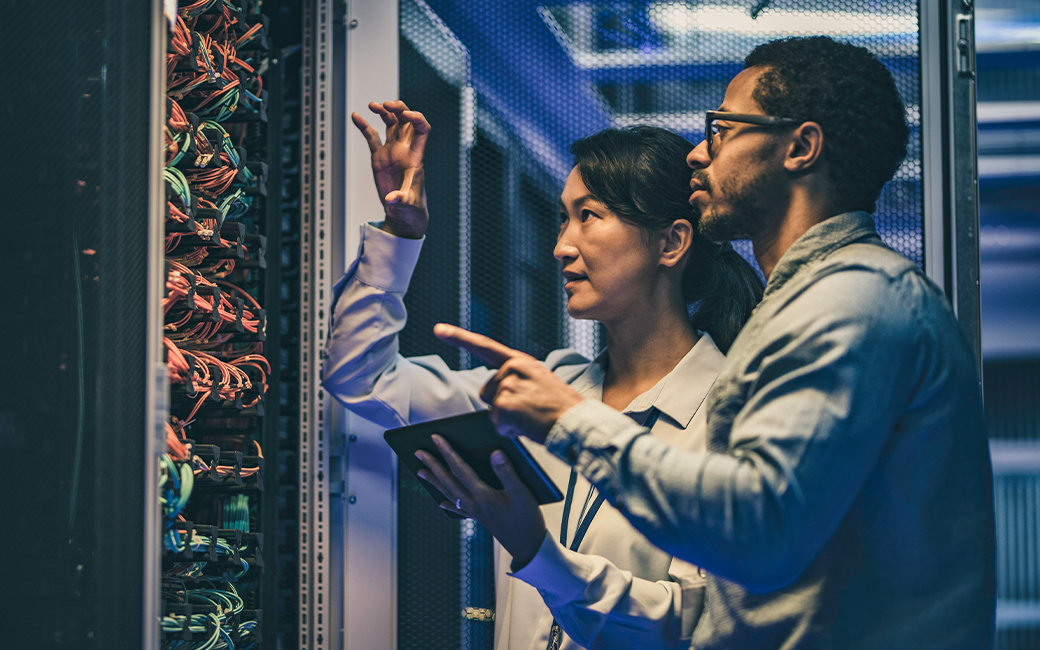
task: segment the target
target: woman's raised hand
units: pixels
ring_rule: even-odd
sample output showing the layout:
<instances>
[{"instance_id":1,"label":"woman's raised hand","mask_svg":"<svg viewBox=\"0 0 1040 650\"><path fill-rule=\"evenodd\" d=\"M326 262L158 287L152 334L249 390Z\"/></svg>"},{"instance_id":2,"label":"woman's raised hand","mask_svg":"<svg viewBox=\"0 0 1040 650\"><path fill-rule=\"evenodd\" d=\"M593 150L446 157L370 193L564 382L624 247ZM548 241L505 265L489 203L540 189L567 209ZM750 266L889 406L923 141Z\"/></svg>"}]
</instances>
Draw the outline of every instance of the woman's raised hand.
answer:
<instances>
[{"instance_id":1,"label":"woman's raised hand","mask_svg":"<svg viewBox=\"0 0 1040 650\"><path fill-rule=\"evenodd\" d=\"M374 179L384 207L385 217L383 229L396 236L417 239L424 237L429 219L424 188L423 158L426 143L431 127L421 112L410 110L400 99L381 103L371 102L368 108L380 117L386 126L386 142L382 142L377 131L358 113L352 113L351 119L369 145Z\"/></svg>"}]
</instances>

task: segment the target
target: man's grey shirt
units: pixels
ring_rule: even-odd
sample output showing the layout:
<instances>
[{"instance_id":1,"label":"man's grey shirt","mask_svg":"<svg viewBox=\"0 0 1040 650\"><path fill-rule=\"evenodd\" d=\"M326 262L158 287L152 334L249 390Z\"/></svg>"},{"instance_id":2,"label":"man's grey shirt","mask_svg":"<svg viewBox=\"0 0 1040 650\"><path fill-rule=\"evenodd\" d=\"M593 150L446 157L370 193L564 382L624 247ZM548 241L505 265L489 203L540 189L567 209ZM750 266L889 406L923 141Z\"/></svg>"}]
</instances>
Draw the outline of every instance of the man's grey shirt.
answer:
<instances>
[{"instance_id":1,"label":"man's grey shirt","mask_svg":"<svg viewBox=\"0 0 1040 650\"><path fill-rule=\"evenodd\" d=\"M992 646L995 604L992 478L977 372L973 354L943 294L916 266L883 244L867 213L845 213L814 226L786 252L771 275L763 299L734 344L708 397L708 453L696 454L664 445L626 417L597 402L585 401L562 416L545 441L551 452L574 463L652 542L709 571L704 614L694 634L693 647L700 649L771 648L987 648Z\"/></svg>"}]
</instances>

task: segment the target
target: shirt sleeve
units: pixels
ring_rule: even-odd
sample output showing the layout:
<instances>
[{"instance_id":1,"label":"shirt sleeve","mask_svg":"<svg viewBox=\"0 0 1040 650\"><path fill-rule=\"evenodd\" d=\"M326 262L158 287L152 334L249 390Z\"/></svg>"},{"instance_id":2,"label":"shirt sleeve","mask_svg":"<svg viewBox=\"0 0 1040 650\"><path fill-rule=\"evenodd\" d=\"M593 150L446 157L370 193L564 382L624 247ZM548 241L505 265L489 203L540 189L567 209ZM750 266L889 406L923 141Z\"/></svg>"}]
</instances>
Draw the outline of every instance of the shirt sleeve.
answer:
<instances>
[{"instance_id":1,"label":"shirt sleeve","mask_svg":"<svg viewBox=\"0 0 1040 650\"><path fill-rule=\"evenodd\" d=\"M376 223L363 224L358 256L345 275L334 287L333 310L322 372L324 388L351 411L387 429L484 409L488 406L479 398L479 390L492 373L487 367L455 372L438 355L404 358L399 353L398 335L406 324L406 309L403 301L424 240L400 238L381 230Z\"/></svg>"},{"instance_id":2,"label":"shirt sleeve","mask_svg":"<svg viewBox=\"0 0 1040 650\"><path fill-rule=\"evenodd\" d=\"M631 572L621 569L603 557L578 553L565 548L547 533L535 557L512 575L536 588L564 632L583 647L628 649L633 648L659 649L687 648L704 603L704 580L699 576L697 567L674 557L669 570L672 581L651 581L634 577Z\"/></svg>"},{"instance_id":3,"label":"shirt sleeve","mask_svg":"<svg viewBox=\"0 0 1040 650\"><path fill-rule=\"evenodd\" d=\"M830 540L875 466L917 381L926 325L919 322L912 304L888 286L892 279L877 272L862 270L837 273L818 280L768 322L768 331L759 330L752 359L743 358L741 392L729 401L709 398L709 453L690 453L658 441L629 418L600 403L587 400L564 413L545 440L548 450L575 465L634 525L659 547L758 593L776 590L794 582ZM721 450L710 441L722 441Z\"/></svg>"}]
</instances>

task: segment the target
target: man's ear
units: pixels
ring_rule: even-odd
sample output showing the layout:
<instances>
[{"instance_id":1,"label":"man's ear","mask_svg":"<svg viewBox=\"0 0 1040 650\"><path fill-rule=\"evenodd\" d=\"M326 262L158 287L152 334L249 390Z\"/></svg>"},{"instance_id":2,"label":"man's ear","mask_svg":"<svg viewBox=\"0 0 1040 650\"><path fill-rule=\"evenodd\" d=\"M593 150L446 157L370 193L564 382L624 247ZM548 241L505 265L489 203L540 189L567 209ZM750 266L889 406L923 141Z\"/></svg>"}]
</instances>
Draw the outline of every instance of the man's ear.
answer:
<instances>
[{"instance_id":1,"label":"man's ear","mask_svg":"<svg viewBox=\"0 0 1040 650\"><path fill-rule=\"evenodd\" d=\"M678 219L662 231L663 243L660 260L660 264L667 267L674 267L682 260L691 247L694 234L691 222L684 219Z\"/></svg>"},{"instance_id":2,"label":"man's ear","mask_svg":"<svg viewBox=\"0 0 1040 650\"><path fill-rule=\"evenodd\" d=\"M818 123L809 121L802 124L794 130L789 141L784 162L784 166L787 171L794 173L803 173L811 171L822 159L825 136L822 129Z\"/></svg>"}]
</instances>

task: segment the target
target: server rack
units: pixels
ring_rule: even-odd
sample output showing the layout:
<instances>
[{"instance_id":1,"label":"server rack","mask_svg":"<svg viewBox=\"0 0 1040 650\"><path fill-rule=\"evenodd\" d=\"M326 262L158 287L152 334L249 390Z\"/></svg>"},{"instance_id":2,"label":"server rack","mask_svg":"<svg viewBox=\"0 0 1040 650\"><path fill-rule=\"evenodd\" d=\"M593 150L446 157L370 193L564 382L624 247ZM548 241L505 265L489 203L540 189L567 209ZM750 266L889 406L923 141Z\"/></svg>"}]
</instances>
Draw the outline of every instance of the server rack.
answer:
<instances>
[{"instance_id":1,"label":"server rack","mask_svg":"<svg viewBox=\"0 0 1040 650\"><path fill-rule=\"evenodd\" d=\"M295 510L279 505L284 460L291 455L292 428L280 417L285 344L283 337L282 233L292 234L292 215L285 215L283 177L284 61L271 35L269 18L259 1L181 1L169 18L166 60L166 285L164 339L171 386L170 412L164 468L164 529L162 603L163 644L213 639L245 647L274 647L284 642L286 601L279 597L280 575L285 569L280 533L287 525L295 531ZM189 497L185 498L186 478L193 479Z\"/></svg>"}]
</instances>

